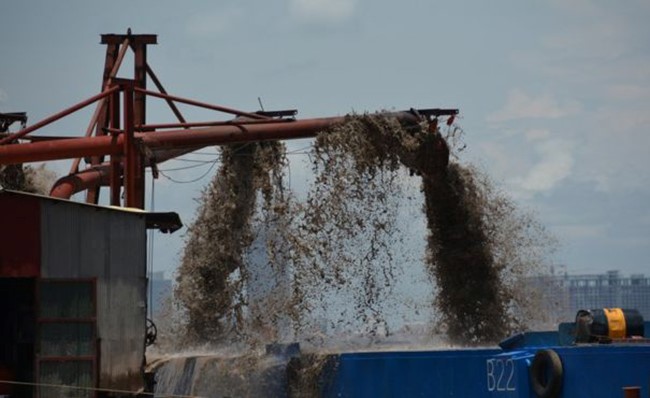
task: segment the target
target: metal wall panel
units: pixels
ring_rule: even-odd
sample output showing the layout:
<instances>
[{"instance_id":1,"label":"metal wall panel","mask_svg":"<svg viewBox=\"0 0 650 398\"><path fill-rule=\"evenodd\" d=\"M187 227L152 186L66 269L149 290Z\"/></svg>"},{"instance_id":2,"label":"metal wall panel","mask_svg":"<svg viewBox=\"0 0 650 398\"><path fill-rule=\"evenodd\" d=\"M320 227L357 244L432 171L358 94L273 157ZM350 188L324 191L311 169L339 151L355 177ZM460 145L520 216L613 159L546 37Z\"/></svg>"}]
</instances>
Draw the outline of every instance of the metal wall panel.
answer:
<instances>
[{"instance_id":1,"label":"metal wall panel","mask_svg":"<svg viewBox=\"0 0 650 398\"><path fill-rule=\"evenodd\" d=\"M39 276L40 256L40 210L39 200L34 197L7 192L0 192L0 277L35 277Z\"/></svg>"},{"instance_id":2,"label":"metal wall panel","mask_svg":"<svg viewBox=\"0 0 650 398\"><path fill-rule=\"evenodd\" d=\"M42 204L42 227L41 232L42 262L41 273L43 278L97 278L97 330L100 341L99 367L100 373L100 387L133 390L142 387L141 368L144 356L144 340L146 323L146 228L144 215L97 207L81 205L68 202L44 200Z\"/></svg>"}]
</instances>

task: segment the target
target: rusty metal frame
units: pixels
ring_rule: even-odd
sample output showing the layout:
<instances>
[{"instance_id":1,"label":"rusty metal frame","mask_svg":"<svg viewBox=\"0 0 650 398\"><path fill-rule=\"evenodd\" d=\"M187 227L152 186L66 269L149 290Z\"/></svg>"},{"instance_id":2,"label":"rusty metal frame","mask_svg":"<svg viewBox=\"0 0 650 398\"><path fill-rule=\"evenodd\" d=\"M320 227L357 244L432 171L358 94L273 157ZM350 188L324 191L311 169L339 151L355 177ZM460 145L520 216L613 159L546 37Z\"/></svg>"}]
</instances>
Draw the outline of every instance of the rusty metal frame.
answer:
<instances>
[{"instance_id":1,"label":"rusty metal frame","mask_svg":"<svg viewBox=\"0 0 650 398\"><path fill-rule=\"evenodd\" d=\"M108 96L119 89L117 87L112 87L96 95L78 103L64 110L42 120L33 125L22 129L15 133L0 139L0 145L8 144L21 138L31 133L79 110L99 100Z\"/></svg>"},{"instance_id":2,"label":"rusty metal frame","mask_svg":"<svg viewBox=\"0 0 650 398\"><path fill-rule=\"evenodd\" d=\"M255 113L247 112L223 106L206 103L185 98L156 92L138 88L134 88L136 92L163 99L187 104L203 108L226 113L242 117L247 117L253 119L269 119L269 117L259 113Z\"/></svg>"},{"instance_id":3,"label":"rusty metal frame","mask_svg":"<svg viewBox=\"0 0 650 398\"><path fill-rule=\"evenodd\" d=\"M147 73L151 79L158 89L160 93L164 94L168 94L167 92L149 64L147 62L146 67ZM182 114L175 104L171 99L165 99L168 105L180 123L186 123L186 121Z\"/></svg>"},{"instance_id":4,"label":"rusty metal frame","mask_svg":"<svg viewBox=\"0 0 650 398\"><path fill-rule=\"evenodd\" d=\"M149 124L141 126L135 126L135 131L140 132L148 132L167 129L177 129L181 128L188 129L198 127L205 127L227 125L240 125L263 124L284 123L293 121L293 119L258 119L254 120L249 120L245 121L237 120L213 121L186 123L175 123L153 124Z\"/></svg>"},{"instance_id":5,"label":"rusty metal frame","mask_svg":"<svg viewBox=\"0 0 650 398\"><path fill-rule=\"evenodd\" d=\"M147 45L158 43L156 35L132 35L129 29L126 35L101 35L101 43L107 45L101 93L68 108L33 125L0 139L0 164L6 164L65 159L74 159L69 175L56 182L50 194L55 197L68 198L80 191L87 191L86 202L97 204L101 186L110 186L110 205L144 208L145 166L155 169L157 164L207 146L256 141L307 138L344 121L346 117L335 117L295 120L295 110L272 112L249 112L172 95L168 93L146 60ZM97 106L83 137L47 139L33 137L26 143L17 143L30 133L48 125L97 101ZM424 121L436 124L440 116L454 117L459 110L436 108L387 113L398 118L403 123L414 125ZM146 124L146 100L148 96L163 99L178 119L178 123ZM235 116L230 120L187 122L176 105L178 102ZM134 52L134 79L121 79L116 77L128 48ZM159 92L147 90L147 76L151 79ZM86 159L88 168L79 170L82 157ZM122 188L126 199L121 203Z\"/></svg>"}]
</instances>

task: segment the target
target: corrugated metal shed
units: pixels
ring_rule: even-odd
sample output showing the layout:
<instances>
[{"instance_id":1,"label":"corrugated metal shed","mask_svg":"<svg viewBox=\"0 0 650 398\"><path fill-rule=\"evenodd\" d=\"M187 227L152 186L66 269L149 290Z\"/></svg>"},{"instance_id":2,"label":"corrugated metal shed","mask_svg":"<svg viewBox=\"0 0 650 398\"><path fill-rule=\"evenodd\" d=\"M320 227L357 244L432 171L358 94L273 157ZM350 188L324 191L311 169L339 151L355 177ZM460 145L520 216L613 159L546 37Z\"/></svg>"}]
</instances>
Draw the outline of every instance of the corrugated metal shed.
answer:
<instances>
[{"instance_id":1,"label":"corrugated metal shed","mask_svg":"<svg viewBox=\"0 0 650 398\"><path fill-rule=\"evenodd\" d=\"M40 337L34 343L36 359L35 377L58 377L51 373L57 357L75 356L82 365L85 357L90 358L99 378L98 387L134 391L143 387L142 366L144 362L147 305L146 230L149 225L169 232L180 228L180 221L176 213L146 213L142 211L90 205L0 189L0 219L7 220L0 229L0 278L36 278L38 282L34 293L42 299L48 294L54 294L53 302L59 300L59 307L38 301L34 313ZM61 335L72 322L78 339ZM76 309L68 308L72 300L86 300ZM78 290L71 299L66 291ZM56 332L50 337L46 337L46 329ZM89 323L95 332L87 332ZM84 289L92 294L81 294ZM44 361L47 351L50 356Z\"/></svg>"},{"instance_id":2,"label":"corrugated metal shed","mask_svg":"<svg viewBox=\"0 0 650 398\"><path fill-rule=\"evenodd\" d=\"M127 390L140 388L142 383L140 371L144 356L144 338L146 330L146 294L147 290L146 269L146 227L144 214L91 206L81 206L75 203L54 201L42 201L41 247L42 251L41 278L83 279L96 278L97 327L101 357L99 362L100 378L100 387L118 388Z\"/></svg>"}]
</instances>

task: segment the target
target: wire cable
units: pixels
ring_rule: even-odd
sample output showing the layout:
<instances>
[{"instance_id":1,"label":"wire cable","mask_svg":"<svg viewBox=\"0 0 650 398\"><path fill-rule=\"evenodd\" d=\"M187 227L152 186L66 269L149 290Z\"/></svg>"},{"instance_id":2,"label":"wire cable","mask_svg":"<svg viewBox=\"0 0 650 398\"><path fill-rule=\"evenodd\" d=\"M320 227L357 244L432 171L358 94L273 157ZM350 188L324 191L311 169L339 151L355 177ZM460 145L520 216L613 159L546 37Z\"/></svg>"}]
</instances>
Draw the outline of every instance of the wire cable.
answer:
<instances>
[{"instance_id":1,"label":"wire cable","mask_svg":"<svg viewBox=\"0 0 650 398\"><path fill-rule=\"evenodd\" d=\"M193 165L191 166L187 166L172 168L163 169L159 169L158 171L167 172L184 170L196 168L208 165L209 164L214 163L216 160L215 161L198 164Z\"/></svg>"},{"instance_id":2,"label":"wire cable","mask_svg":"<svg viewBox=\"0 0 650 398\"><path fill-rule=\"evenodd\" d=\"M205 164L207 163L211 163L215 160L200 160L196 159L178 158L174 158L174 160L179 161L191 163L201 163Z\"/></svg>"},{"instance_id":3,"label":"wire cable","mask_svg":"<svg viewBox=\"0 0 650 398\"><path fill-rule=\"evenodd\" d=\"M148 262L149 294L149 304L148 308L149 318L153 320L153 264L154 242L154 230L150 228L149 232L148 249ZM155 211L155 179L152 175L151 182L151 193L150 210L151 212Z\"/></svg>"},{"instance_id":4,"label":"wire cable","mask_svg":"<svg viewBox=\"0 0 650 398\"><path fill-rule=\"evenodd\" d=\"M208 170L195 179L189 180L177 180L173 178L166 174L163 170L159 170L159 172L162 176L171 181L175 183L184 184L193 183L198 181L202 179L208 175L212 170L218 162L217 158L208 169Z\"/></svg>"},{"instance_id":5,"label":"wire cable","mask_svg":"<svg viewBox=\"0 0 650 398\"><path fill-rule=\"evenodd\" d=\"M198 181L202 179L208 175L221 158L219 153L217 157L210 162L202 162L201 164L176 168L167 169L159 170L159 173L167 179L173 182L183 184L193 183ZM211 163L210 167L202 174L196 178L189 180L177 180L164 173L166 172L184 170L199 167L209 163ZM233 153L234 156L249 156L247 155L237 155L237 153L252 144L248 142L236 149ZM303 150L307 148L302 148L298 150Z\"/></svg>"},{"instance_id":6,"label":"wire cable","mask_svg":"<svg viewBox=\"0 0 650 398\"><path fill-rule=\"evenodd\" d=\"M0 380L0 384L6 384L24 386L28 386L44 388L55 388L71 390L77 390L93 392L103 392L122 395L135 396L142 396L166 398L204 398L199 396L182 395L162 393L157 392L153 393L138 391L134 391L113 389L94 387L88 387L68 385L44 383L11 381L9 380Z\"/></svg>"}]
</instances>

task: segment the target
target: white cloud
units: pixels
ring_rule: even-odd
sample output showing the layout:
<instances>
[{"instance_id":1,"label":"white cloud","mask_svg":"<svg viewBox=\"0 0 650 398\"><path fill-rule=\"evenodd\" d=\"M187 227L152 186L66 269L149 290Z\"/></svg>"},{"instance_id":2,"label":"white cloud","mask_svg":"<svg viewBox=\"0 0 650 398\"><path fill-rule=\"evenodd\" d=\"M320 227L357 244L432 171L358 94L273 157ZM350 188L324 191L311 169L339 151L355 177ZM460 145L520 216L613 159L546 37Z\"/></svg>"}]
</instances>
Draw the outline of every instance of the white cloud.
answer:
<instances>
[{"instance_id":1,"label":"white cloud","mask_svg":"<svg viewBox=\"0 0 650 398\"><path fill-rule=\"evenodd\" d=\"M579 180L594 182L597 189L602 192L631 191L647 191L650 184L650 176L648 172L650 165L650 136L646 133L650 128L650 115L646 112L650 105L647 101L636 104L636 108L613 108L603 107L595 110L579 129L589 132L581 137L580 160L576 169L576 176Z\"/></svg>"},{"instance_id":2,"label":"white cloud","mask_svg":"<svg viewBox=\"0 0 650 398\"><path fill-rule=\"evenodd\" d=\"M486 161L491 174L498 180L504 181L511 195L518 200L529 201L539 194L549 194L563 181L570 177L574 177L579 150L573 139L559 138L557 134L544 129L530 129L526 131L522 131L515 137L503 137L494 141L481 142L478 148L481 157Z\"/></svg>"},{"instance_id":3,"label":"white cloud","mask_svg":"<svg viewBox=\"0 0 650 398\"><path fill-rule=\"evenodd\" d=\"M338 22L346 19L352 16L355 10L357 0L290 0L290 7L291 11L296 17L312 21L327 22Z\"/></svg>"},{"instance_id":4,"label":"white cloud","mask_svg":"<svg viewBox=\"0 0 650 398\"><path fill-rule=\"evenodd\" d=\"M592 184L600 193L647 192L650 185L650 136L646 133L650 128L650 77L650 58L645 45L649 30L645 21L649 4L631 3L622 10L617 3L586 0L552 0L558 11L558 18L568 22L540 36L539 45L511 55L512 62L536 80L548 82L544 92L579 93L582 107L578 106L580 117L556 120L534 120L541 127L551 127L555 133L576 144L573 151L574 159L571 174L572 180ZM492 121L514 120L514 116L534 113L544 107L557 111L568 104L561 98L546 96L546 100L530 99L531 87L522 85L523 92L511 94L502 110L490 116Z\"/></svg>"},{"instance_id":5,"label":"white cloud","mask_svg":"<svg viewBox=\"0 0 650 398\"><path fill-rule=\"evenodd\" d=\"M486 161L486 168L489 163L489 171L499 179L511 177L509 174L513 168L512 163L513 158L509 152L509 147L501 143L494 140L492 141L486 141L478 143L477 153L479 154L480 158L475 162L480 163Z\"/></svg>"},{"instance_id":6,"label":"white cloud","mask_svg":"<svg viewBox=\"0 0 650 398\"><path fill-rule=\"evenodd\" d=\"M574 114L580 111L581 105L576 101L566 101L562 103L549 94L544 94L538 97L530 96L520 89L516 88L509 91L507 100L502 109L488 116L487 120L490 122L501 122L519 119L533 118L550 119L554 119L563 117Z\"/></svg>"},{"instance_id":7,"label":"white cloud","mask_svg":"<svg viewBox=\"0 0 650 398\"><path fill-rule=\"evenodd\" d=\"M575 162L572 152L572 144L566 140L556 139L549 139L538 143L535 147L535 151L539 156L539 161L531 167L524 177L513 180L521 189L530 194L548 191L555 187L561 181L570 176ZM540 140L537 136L534 140Z\"/></svg>"}]
</instances>

